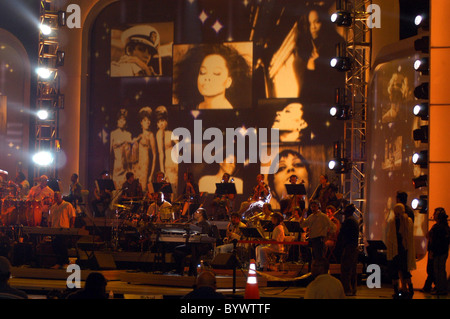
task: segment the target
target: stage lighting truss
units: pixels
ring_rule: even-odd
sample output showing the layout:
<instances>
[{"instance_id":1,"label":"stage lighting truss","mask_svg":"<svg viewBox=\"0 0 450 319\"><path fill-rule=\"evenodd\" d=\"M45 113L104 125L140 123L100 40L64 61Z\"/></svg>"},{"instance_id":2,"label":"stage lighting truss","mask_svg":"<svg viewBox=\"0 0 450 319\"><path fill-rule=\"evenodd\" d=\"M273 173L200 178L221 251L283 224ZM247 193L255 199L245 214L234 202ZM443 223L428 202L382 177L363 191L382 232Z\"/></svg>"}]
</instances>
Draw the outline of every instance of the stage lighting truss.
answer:
<instances>
[{"instance_id":1,"label":"stage lighting truss","mask_svg":"<svg viewBox=\"0 0 450 319\"><path fill-rule=\"evenodd\" d=\"M427 168L428 166L428 150L422 150L422 151L414 153L412 157L412 161L415 165L419 165L422 168Z\"/></svg>"},{"instance_id":2,"label":"stage lighting truss","mask_svg":"<svg viewBox=\"0 0 450 319\"><path fill-rule=\"evenodd\" d=\"M428 120L429 118L429 108L428 103L419 103L415 105L413 109L413 114L418 117L419 117L423 120Z\"/></svg>"},{"instance_id":3,"label":"stage lighting truss","mask_svg":"<svg viewBox=\"0 0 450 319\"><path fill-rule=\"evenodd\" d=\"M417 189L417 188L426 187L428 184L428 175L422 175L412 180L414 188Z\"/></svg>"},{"instance_id":4,"label":"stage lighting truss","mask_svg":"<svg viewBox=\"0 0 450 319\"><path fill-rule=\"evenodd\" d=\"M59 110L64 107L64 96L60 91L60 85L58 70L64 65L65 53L59 46L58 31L61 26L65 25L65 14L57 10L57 1L49 0L40 0L39 44L38 61L36 70L37 76L37 91L36 108L35 137L34 141L36 159L35 164L38 169L34 170L34 177L38 177L42 174L57 177L57 174L54 156L48 156L56 153L60 147L58 135L58 128ZM47 116L43 117L46 112Z\"/></svg>"},{"instance_id":5,"label":"stage lighting truss","mask_svg":"<svg viewBox=\"0 0 450 319\"><path fill-rule=\"evenodd\" d=\"M411 201L411 205L412 209L417 210L419 210L420 213L424 214L428 212L428 196L424 195L420 195L419 198L415 198Z\"/></svg>"},{"instance_id":6,"label":"stage lighting truss","mask_svg":"<svg viewBox=\"0 0 450 319\"><path fill-rule=\"evenodd\" d=\"M419 128L414 130L413 131L413 138L415 141L419 141L422 143L428 143L429 129L428 125L424 125Z\"/></svg>"}]
</instances>

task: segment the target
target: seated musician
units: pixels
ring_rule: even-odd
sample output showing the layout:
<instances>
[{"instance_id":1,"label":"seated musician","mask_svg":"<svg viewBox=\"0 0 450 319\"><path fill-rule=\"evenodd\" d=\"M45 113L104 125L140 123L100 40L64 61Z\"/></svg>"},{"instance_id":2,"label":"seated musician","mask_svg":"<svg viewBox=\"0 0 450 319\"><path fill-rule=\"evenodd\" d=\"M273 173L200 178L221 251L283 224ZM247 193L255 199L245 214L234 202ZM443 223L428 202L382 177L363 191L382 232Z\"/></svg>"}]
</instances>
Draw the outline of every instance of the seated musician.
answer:
<instances>
[{"instance_id":1,"label":"seated musician","mask_svg":"<svg viewBox=\"0 0 450 319\"><path fill-rule=\"evenodd\" d=\"M264 181L264 174L258 174L256 178L257 184L253 189L252 196L246 201L242 202L239 211L241 215L245 216L252 213L256 210L260 210L262 207L262 205L270 200L270 188Z\"/></svg>"},{"instance_id":2,"label":"seated musician","mask_svg":"<svg viewBox=\"0 0 450 319\"><path fill-rule=\"evenodd\" d=\"M70 191L68 196L64 196L63 199L68 202L69 202L76 207L77 203L81 203L82 201L82 197L81 193L82 191L82 187L80 183L78 181L78 174L74 173L71 177Z\"/></svg>"},{"instance_id":3,"label":"seated musician","mask_svg":"<svg viewBox=\"0 0 450 319\"><path fill-rule=\"evenodd\" d=\"M268 257L270 253L279 253L284 251L284 247L283 244L275 243L276 244L260 245L256 247L256 264L259 270L268 270ZM282 242L285 240L285 236L284 225L282 224L283 220L283 216L279 213L274 213L272 216L272 222L275 227L272 234L272 240L276 242Z\"/></svg>"},{"instance_id":4,"label":"seated musician","mask_svg":"<svg viewBox=\"0 0 450 319\"><path fill-rule=\"evenodd\" d=\"M215 252L216 254L223 253L229 253L233 251L234 247L233 240L240 240L242 236L242 232L239 228L247 226L241 220L241 216L236 212L231 214L230 222L227 226L226 232L226 236L223 240L224 244L217 247Z\"/></svg>"},{"instance_id":5,"label":"seated musician","mask_svg":"<svg viewBox=\"0 0 450 319\"><path fill-rule=\"evenodd\" d=\"M91 203L94 213L94 217L101 217L105 216L105 213L112 199L112 194L111 190L107 189L102 189L97 181L95 183L96 186L94 190L94 194L95 198ZM100 177L101 180L105 180L110 179L109 175L107 170L101 172Z\"/></svg>"},{"instance_id":6,"label":"seated musician","mask_svg":"<svg viewBox=\"0 0 450 319\"><path fill-rule=\"evenodd\" d=\"M64 201L60 192L54 192L54 203L51 207L49 217L48 226L52 228L73 228L75 224L76 213L74 208L71 203ZM63 235L57 235L53 237L52 242L52 246L55 254L57 258L57 261L55 265L50 268L57 269L62 268L67 268L68 260L68 252L69 238Z\"/></svg>"},{"instance_id":7,"label":"seated musician","mask_svg":"<svg viewBox=\"0 0 450 319\"><path fill-rule=\"evenodd\" d=\"M123 184L122 186L122 190L121 201L141 200L143 196L143 192L142 187L138 179L135 179L134 173L132 172L127 172L126 175L126 180Z\"/></svg>"},{"instance_id":8,"label":"seated musician","mask_svg":"<svg viewBox=\"0 0 450 319\"><path fill-rule=\"evenodd\" d=\"M161 185L161 188L157 190L156 189L154 190L155 192L153 196L156 198L158 195L159 191L165 187L166 186L170 185L169 181L166 180L164 172L159 171L156 175L156 178L155 182ZM164 193L164 199L170 203L172 202L171 197L172 194L168 193Z\"/></svg>"},{"instance_id":9,"label":"seated musician","mask_svg":"<svg viewBox=\"0 0 450 319\"><path fill-rule=\"evenodd\" d=\"M230 211L232 211L233 203L234 197L235 199L235 194L217 194L217 189L215 195L215 197L212 202L213 212L214 210L213 217L214 215L216 220L224 220L228 216ZM222 177L222 183L233 183L230 179L230 175L228 173L224 173Z\"/></svg>"},{"instance_id":10,"label":"seated musician","mask_svg":"<svg viewBox=\"0 0 450 319\"><path fill-rule=\"evenodd\" d=\"M305 208L305 195L301 195L289 194L288 195L286 191L282 193L282 197L280 201L280 210L283 215L287 217L291 216L295 207L298 207ZM295 175L291 175L289 178L289 183L293 185L297 184L299 178ZM303 179L300 183L304 183Z\"/></svg>"},{"instance_id":11,"label":"seated musician","mask_svg":"<svg viewBox=\"0 0 450 319\"><path fill-rule=\"evenodd\" d=\"M201 256L206 254L213 249L213 245L210 243L188 243L176 247L173 253L174 261L175 259L176 268L175 272L180 275L183 275L186 257L190 254L191 256L189 266L188 276L197 276L197 265L199 264ZM201 227L201 234L206 234L210 237L216 237L216 234L214 234L214 230L211 224L208 220L208 217L205 208L198 208L193 216L195 225Z\"/></svg>"},{"instance_id":12,"label":"seated musician","mask_svg":"<svg viewBox=\"0 0 450 319\"><path fill-rule=\"evenodd\" d=\"M54 191L47 185L48 181L48 177L45 175L39 176L39 184L31 188L27 196L27 200L29 200L41 202L42 206L43 224L47 223L46 222L47 216L45 215L48 211L53 201L54 195Z\"/></svg>"},{"instance_id":13,"label":"seated musician","mask_svg":"<svg viewBox=\"0 0 450 319\"><path fill-rule=\"evenodd\" d=\"M173 207L172 206L169 202L164 199L164 195L161 191L157 194L157 198L155 202L150 205L147 211L147 215L151 222L161 223L162 222L160 213L162 209L169 207Z\"/></svg>"}]
</instances>

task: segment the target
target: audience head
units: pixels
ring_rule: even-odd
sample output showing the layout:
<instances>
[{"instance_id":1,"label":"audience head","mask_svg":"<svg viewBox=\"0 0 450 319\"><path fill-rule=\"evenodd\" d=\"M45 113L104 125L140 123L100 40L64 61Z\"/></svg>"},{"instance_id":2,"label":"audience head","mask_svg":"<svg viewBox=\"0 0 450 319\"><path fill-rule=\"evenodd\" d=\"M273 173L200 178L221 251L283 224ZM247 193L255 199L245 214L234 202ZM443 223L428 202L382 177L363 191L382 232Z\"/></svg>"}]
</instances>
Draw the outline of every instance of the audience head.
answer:
<instances>
[{"instance_id":1,"label":"audience head","mask_svg":"<svg viewBox=\"0 0 450 319\"><path fill-rule=\"evenodd\" d=\"M329 263L327 259L322 257L318 257L320 258L315 258L312 262L311 268L311 272L314 277L324 274L327 274L329 270Z\"/></svg>"},{"instance_id":2,"label":"audience head","mask_svg":"<svg viewBox=\"0 0 450 319\"><path fill-rule=\"evenodd\" d=\"M0 282L5 283L8 281L11 275L11 265L9 261L6 257L2 256L0 256Z\"/></svg>"}]
</instances>

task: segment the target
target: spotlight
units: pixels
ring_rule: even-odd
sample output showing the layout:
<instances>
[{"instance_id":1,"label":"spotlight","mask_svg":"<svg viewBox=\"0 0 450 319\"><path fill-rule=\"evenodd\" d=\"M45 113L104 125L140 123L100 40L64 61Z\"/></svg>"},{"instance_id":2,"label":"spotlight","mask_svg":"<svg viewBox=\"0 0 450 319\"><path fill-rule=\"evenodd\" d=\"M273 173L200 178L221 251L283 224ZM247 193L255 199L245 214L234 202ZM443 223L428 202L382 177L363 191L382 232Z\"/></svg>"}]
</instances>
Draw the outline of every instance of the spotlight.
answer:
<instances>
[{"instance_id":1,"label":"spotlight","mask_svg":"<svg viewBox=\"0 0 450 319\"><path fill-rule=\"evenodd\" d=\"M414 153L412 157L412 162L417 165L420 165L421 168L427 168L428 164L428 151L426 150L424 150L417 153Z\"/></svg>"},{"instance_id":2,"label":"spotlight","mask_svg":"<svg viewBox=\"0 0 450 319\"><path fill-rule=\"evenodd\" d=\"M422 13L424 14L420 14L415 17L414 22L416 26L422 28L426 30L429 28L429 19L428 14Z\"/></svg>"},{"instance_id":3,"label":"spotlight","mask_svg":"<svg viewBox=\"0 0 450 319\"><path fill-rule=\"evenodd\" d=\"M36 113L38 117L41 120L47 120L49 117L49 112L46 110L40 110Z\"/></svg>"},{"instance_id":4,"label":"spotlight","mask_svg":"<svg viewBox=\"0 0 450 319\"><path fill-rule=\"evenodd\" d=\"M413 109L413 113L414 115L419 117L423 120L428 120L429 116L428 107L428 103L419 103L421 104L416 104Z\"/></svg>"},{"instance_id":5,"label":"spotlight","mask_svg":"<svg viewBox=\"0 0 450 319\"><path fill-rule=\"evenodd\" d=\"M421 214L422 213L426 213L428 209L428 202L427 197L426 195L422 195L418 198L414 198L411 202L411 207L415 210L419 210Z\"/></svg>"},{"instance_id":6,"label":"spotlight","mask_svg":"<svg viewBox=\"0 0 450 319\"><path fill-rule=\"evenodd\" d=\"M424 125L426 126L421 126L420 128L413 131L413 139L416 141L420 141L423 143L428 143L428 125Z\"/></svg>"},{"instance_id":7,"label":"spotlight","mask_svg":"<svg viewBox=\"0 0 450 319\"><path fill-rule=\"evenodd\" d=\"M430 44L429 40L429 36L425 36L421 38L414 41L414 47L416 51L420 51L424 54L428 54L429 52L429 48Z\"/></svg>"},{"instance_id":8,"label":"spotlight","mask_svg":"<svg viewBox=\"0 0 450 319\"><path fill-rule=\"evenodd\" d=\"M414 89L414 96L418 99L428 99L429 95L429 84L430 83L426 82L418 86Z\"/></svg>"},{"instance_id":9,"label":"spotlight","mask_svg":"<svg viewBox=\"0 0 450 319\"><path fill-rule=\"evenodd\" d=\"M420 72L424 75L428 75L429 73L429 60L427 57L423 57L425 58L417 59L414 63L414 69L419 72Z\"/></svg>"},{"instance_id":10,"label":"spotlight","mask_svg":"<svg viewBox=\"0 0 450 319\"><path fill-rule=\"evenodd\" d=\"M329 161L328 166L329 169L334 171L338 173L347 173L351 168L351 163L345 158L336 158Z\"/></svg>"},{"instance_id":11,"label":"spotlight","mask_svg":"<svg viewBox=\"0 0 450 319\"><path fill-rule=\"evenodd\" d=\"M330 66L338 70L338 71L345 72L351 70L351 59L348 57L335 57L330 60Z\"/></svg>"},{"instance_id":12,"label":"spotlight","mask_svg":"<svg viewBox=\"0 0 450 319\"><path fill-rule=\"evenodd\" d=\"M337 11L331 15L331 21L339 26L345 26L347 27L352 25L353 20L351 16L351 13L347 11Z\"/></svg>"},{"instance_id":13,"label":"spotlight","mask_svg":"<svg viewBox=\"0 0 450 319\"><path fill-rule=\"evenodd\" d=\"M42 34L47 36L51 34L52 33L52 29L51 28L48 24L44 23L41 23L39 27L42 33Z\"/></svg>"},{"instance_id":14,"label":"spotlight","mask_svg":"<svg viewBox=\"0 0 450 319\"><path fill-rule=\"evenodd\" d=\"M46 151L41 151L37 153L32 158L34 163L40 166L49 166L54 160L53 156L50 152Z\"/></svg>"},{"instance_id":15,"label":"spotlight","mask_svg":"<svg viewBox=\"0 0 450 319\"><path fill-rule=\"evenodd\" d=\"M350 117L351 119L351 111L349 106L347 105L337 105L330 108L330 115L334 117L339 120L348 120Z\"/></svg>"},{"instance_id":16,"label":"spotlight","mask_svg":"<svg viewBox=\"0 0 450 319\"><path fill-rule=\"evenodd\" d=\"M53 71L47 68L42 67L38 67L36 71L39 76L40 77L44 79L49 79L53 73Z\"/></svg>"},{"instance_id":17,"label":"spotlight","mask_svg":"<svg viewBox=\"0 0 450 319\"><path fill-rule=\"evenodd\" d=\"M426 175L422 175L418 177L413 179L412 181L415 188L416 189L418 188L427 186L428 178L428 176Z\"/></svg>"}]
</instances>

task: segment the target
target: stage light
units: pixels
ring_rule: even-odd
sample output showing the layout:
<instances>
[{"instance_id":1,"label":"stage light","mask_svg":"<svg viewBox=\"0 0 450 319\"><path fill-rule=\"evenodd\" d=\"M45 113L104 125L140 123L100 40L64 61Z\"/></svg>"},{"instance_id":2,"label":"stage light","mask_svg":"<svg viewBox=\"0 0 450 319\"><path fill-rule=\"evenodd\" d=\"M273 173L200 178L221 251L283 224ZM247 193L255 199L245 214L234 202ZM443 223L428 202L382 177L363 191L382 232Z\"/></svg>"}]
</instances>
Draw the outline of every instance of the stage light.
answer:
<instances>
[{"instance_id":1,"label":"stage light","mask_svg":"<svg viewBox=\"0 0 450 319\"><path fill-rule=\"evenodd\" d=\"M46 110L39 110L36 114L39 119L42 120L47 120L49 117L49 112Z\"/></svg>"},{"instance_id":2,"label":"stage light","mask_svg":"<svg viewBox=\"0 0 450 319\"><path fill-rule=\"evenodd\" d=\"M415 188L416 189L418 188L427 186L428 180L428 176L426 175L422 175L418 177L413 179L412 181Z\"/></svg>"},{"instance_id":3,"label":"stage light","mask_svg":"<svg viewBox=\"0 0 450 319\"><path fill-rule=\"evenodd\" d=\"M331 21L339 26L345 26L347 27L352 25L353 20L350 12L346 11L337 11L331 15Z\"/></svg>"},{"instance_id":4,"label":"stage light","mask_svg":"<svg viewBox=\"0 0 450 319\"><path fill-rule=\"evenodd\" d=\"M415 17L414 22L417 27L420 27L426 30L427 29L429 28L429 19L428 14L422 13L424 14L420 14Z\"/></svg>"},{"instance_id":5,"label":"stage light","mask_svg":"<svg viewBox=\"0 0 450 319\"><path fill-rule=\"evenodd\" d=\"M339 120L347 120L351 118L351 113L350 106L346 105L337 105L330 108L330 115L334 117Z\"/></svg>"},{"instance_id":6,"label":"stage light","mask_svg":"<svg viewBox=\"0 0 450 319\"><path fill-rule=\"evenodd\" d=\"M32 157L34 163L40 166L47 166L53 163L54 159L53 155L50 152L46 151L41 151L37 153Z\"/></svg>"},{"instance_id":7,"label":"stage light","mask_svg":"<svg viewBox=\"0 0 450 319\"><path fill-rule=\"evenodd\" d=\"M416 141L420 141L423 143L428 143L428 125L424 125L426 126L421 126L419 129L415 129L413 132L413 139Z\"/></svg>"},{"instance_id":8,"label":"stage light","mask_svg":"<svg viewBox=\"0 0 450 319\"><path fill-rule=\"evenodd\" d=\"M424 75L428 75L429 73L429 59L426 57L418 59L414 62L414 69L419 72L420 72Z\"/></svg>"},{"instance_id":9,"label":"stage light","mask_svg":"<svg viewBox=\"0 0 450 319\"><path fill-rule=\"evenodd\" d=\"M419 210L421 214L422 213L426 213L428 209L428 198L426 195L422 195L418 198L414 198L411 202L411 207L415 210Z\"/></svg>"},{"instance_id":10,"label":"stage light","mask_svg":"<svg viewBox=\"0 0 450 319\"><path fill-rule=\"evenodd\" d=\"M40 67L36 69L37 74L43 79L49 79L53 73L53 71L47 68L44 67Z\"/></svg>"},{"instance_id":11,"label":"stage light","mask_svg":"<svg viewBox=\"0 0 450 319\"><path fill-rule=\"evenodd\" d=\"M424 151L417 152L413 154L412 158L412 162L417 165L420 165L421 168L427 168L428 166L428 151L426 150L422 150Z\"/></svg>"},{"instance_id":12,"label":"stage light","mask_svg":"<svg viewBox=\"0 0 450 319\"><path fill-rule=\"evenodd\" d=\"M64 11L58 11L58 26L62 27L65 26L66 26L66 12Z\"/></svg>"},{"instance_id":13,"label":"stage light","mask_svg":"<svg viewBox=\"0 0 450 319\"><path fill-rule=\"evenodd\" d=\"M39 27L41 32L42 32L43 35L50 35L52 33L52 29L51 28L48 24L44 23L41 23Z\"/></svg>"},{"instance_id":14,"label":"stage light","mask_svg":"<svg viewBox=\"0 0 450 319\"><path fill-rule=\"evenodd\" d=\"M351 59L348 57L335 57L330 60L330 66L338 70L339 71L345 72L351 70Z\"/></svg>"},{"instance_id":15,"label":"stage light","mask_svg":"<svg viewBox=\"0 0 450 319\"><path fill-rule=\"evenodd\" d=\"M419 117L423 120L428 120L429 116L428 105L428 103L419 103L421 104L416 104L413 109L413 113L414 115Z\"/></svg>"},{"instance_id":16,"label":"stage light","mask_svg":"<svg viewBox=\"0 0 450 319\"><path fill-rule=\"evenodd\" d=\"M328 168L331 170L336 171L334 172L339 173L343 174L348 172L351 168L351 164L348 159L344 158L337 158L330 160L328 163Z\"/></svg>"},{"instance_id":17,"label":"stage light","mask_svg":"<svg viewBox=\"0 0 450 319\"><path fill-rule=\"evenodd\" d=\"M418 86L414 89L414 96L418 99L428 99L429 95L429 84L430 83L426 82Z\"/></svg>"},{"instance_id":18,"label":"stage light","mask_svg":"<svg viewBox=\"0 0 450 319\"><path fill-rule=\"evenodd\" d=\"M56 59L55 66L56 68L64 65L65 56L65 52L63 51L58 50L56 53Z\"/></svg>"},{"instance_id":19,"label":"stage light","mask_svg":"<svg viewBox=\"0 0 450 319\"><path fill-rule=\"evenodd\" d=\"M430 44L429 40L429 36L425 36L421 38L414 41L414 47L416 51L420 51L424 54L428 54L429 52L429 48Z\"/></svg>"}]
</instances>

